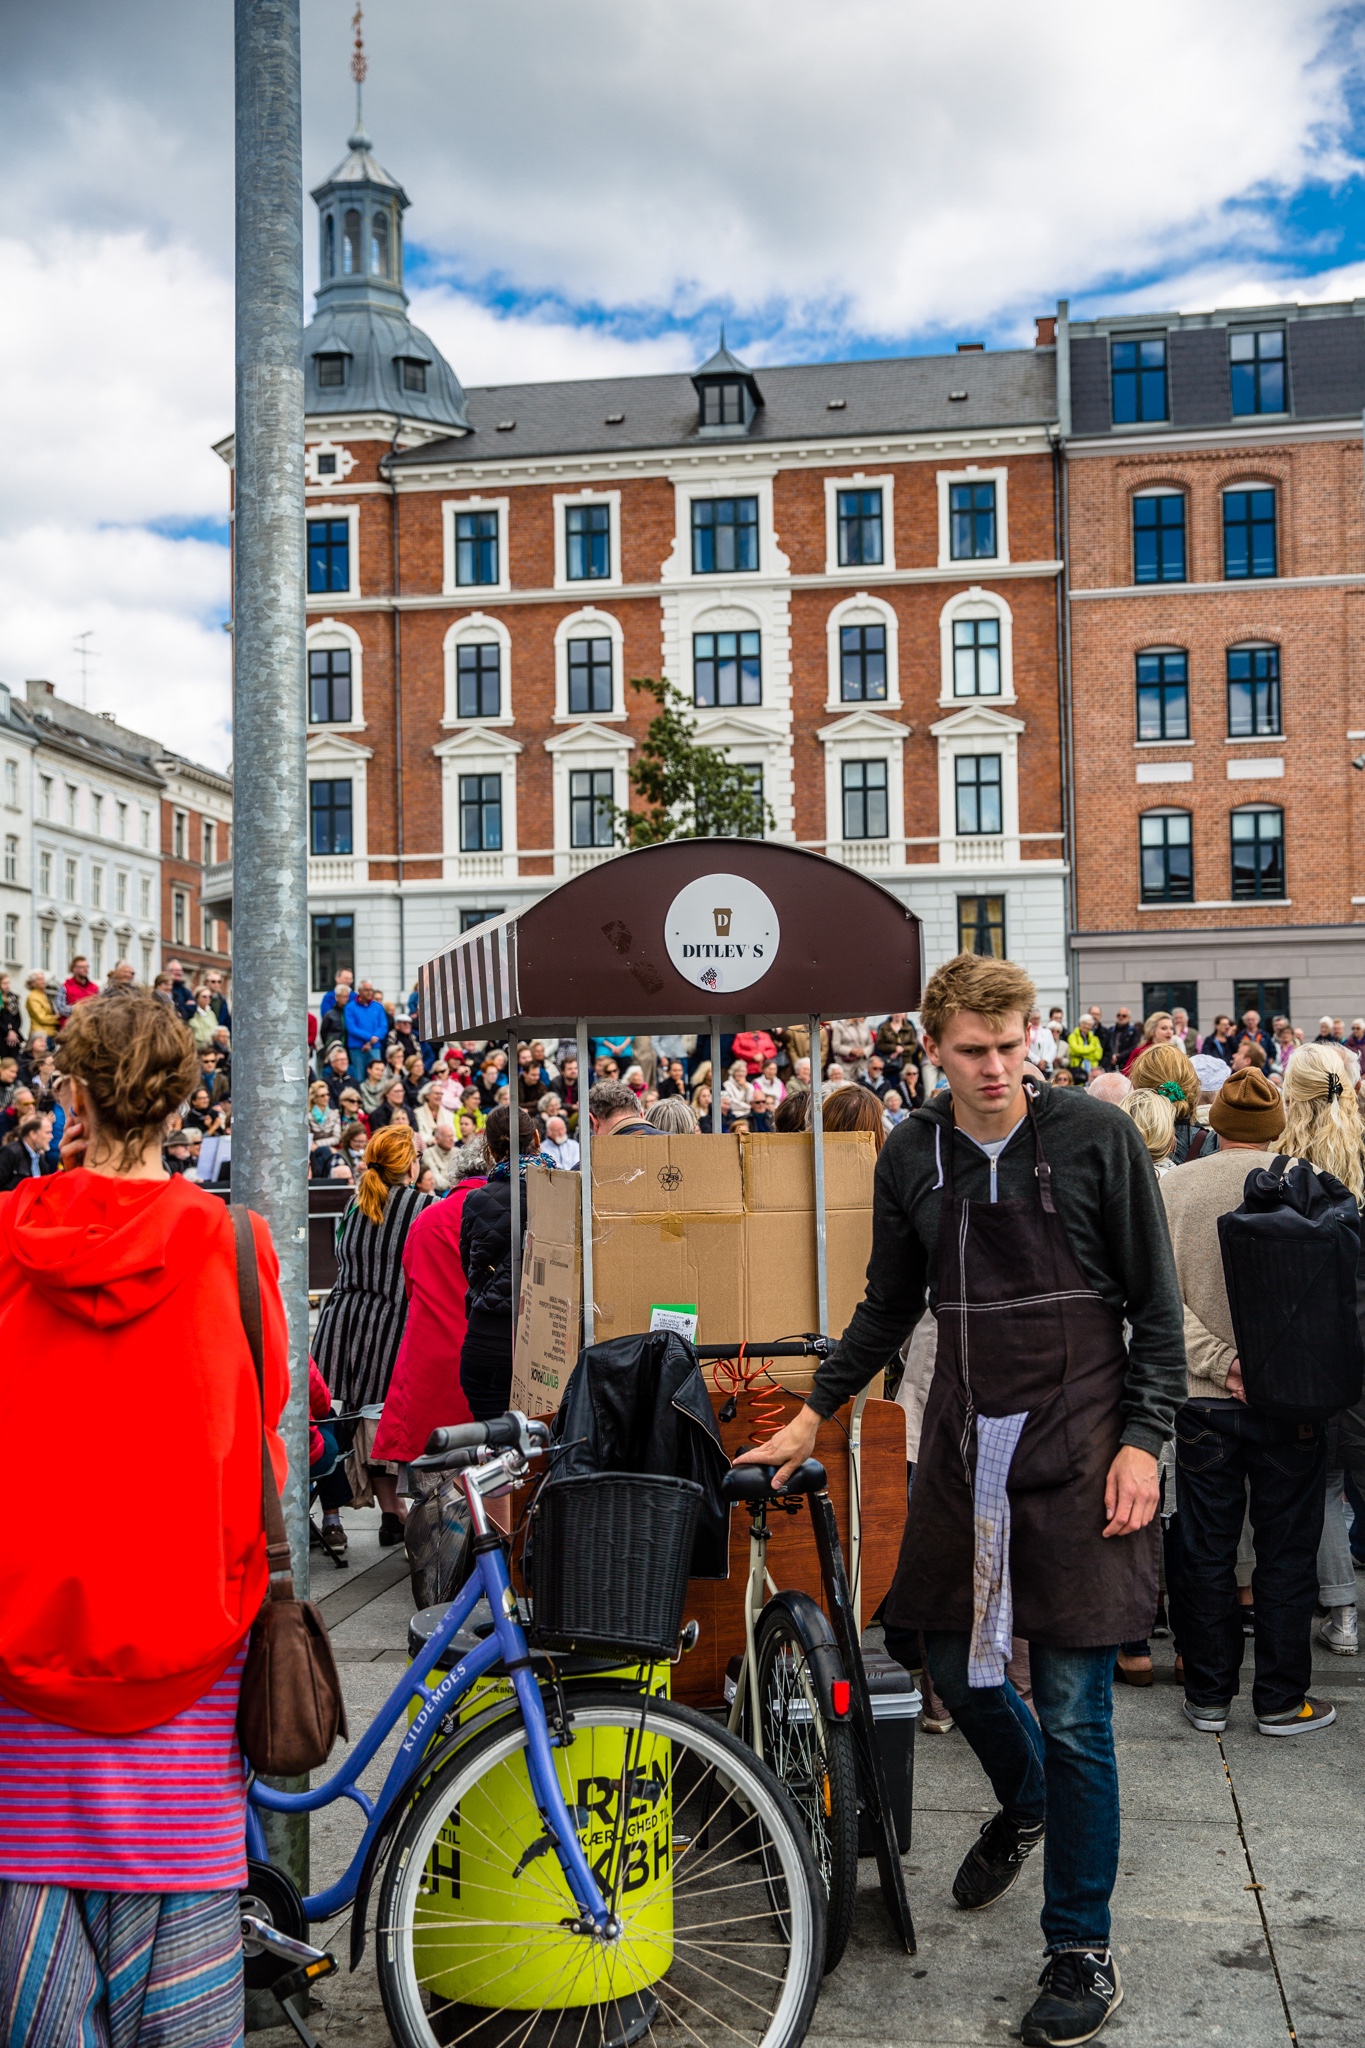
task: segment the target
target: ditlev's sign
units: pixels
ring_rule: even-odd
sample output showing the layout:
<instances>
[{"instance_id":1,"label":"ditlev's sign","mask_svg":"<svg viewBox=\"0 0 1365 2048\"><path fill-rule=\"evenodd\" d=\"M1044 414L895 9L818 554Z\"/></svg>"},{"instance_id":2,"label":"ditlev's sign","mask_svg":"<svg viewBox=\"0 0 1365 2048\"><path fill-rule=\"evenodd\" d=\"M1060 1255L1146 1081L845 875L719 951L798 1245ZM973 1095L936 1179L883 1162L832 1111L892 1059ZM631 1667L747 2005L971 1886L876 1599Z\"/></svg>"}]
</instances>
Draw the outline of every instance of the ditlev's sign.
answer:
<instances>
[{"instance_id":1,"label":"ditlev's sign","mask_svg":"<svg viewBox=\"0 0 1365 2048\"><path fill-rule=\"evenodd\" d=\"M761 979L775 961L781 937L777 912L767 895L751 881L737 875L721 873L697 878L682 889L670 904L664 920L665 941L671 962L688 982L714 996L745 989Z\"/></svg>"}]
</instances>

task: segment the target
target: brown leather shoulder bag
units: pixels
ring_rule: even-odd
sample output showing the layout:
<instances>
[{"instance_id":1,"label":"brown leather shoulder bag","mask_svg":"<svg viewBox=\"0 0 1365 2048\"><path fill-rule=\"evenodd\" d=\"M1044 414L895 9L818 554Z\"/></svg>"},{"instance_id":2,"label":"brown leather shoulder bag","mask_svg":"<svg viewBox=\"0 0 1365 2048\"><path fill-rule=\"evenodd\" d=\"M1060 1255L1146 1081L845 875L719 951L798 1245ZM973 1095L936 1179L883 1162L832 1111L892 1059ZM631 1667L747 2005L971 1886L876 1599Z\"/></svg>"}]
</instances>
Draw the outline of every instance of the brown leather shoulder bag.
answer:
<instances>
[{"instance_id":1,"label":"brown leather shoulder bag","mask_svg":"<svg viewBox=\"0 0 1365 2048\"><path fill-rule=\"evenodd\" d=\"M258 1265L249 1210L236 1203L229 1210L235 1238L237 1277L241 1316L262 1398L262 1503L270 1573L269 1590L251 1630L238 1711L238 1737L249 1765L263 1777L296 1777L323 1766L338 1735L349 1738L339 1678L325 1622L315 1604L295 1598L290 1551L279 1492L265 1434L263 1325Z\"/></svg>"}]
</instances>

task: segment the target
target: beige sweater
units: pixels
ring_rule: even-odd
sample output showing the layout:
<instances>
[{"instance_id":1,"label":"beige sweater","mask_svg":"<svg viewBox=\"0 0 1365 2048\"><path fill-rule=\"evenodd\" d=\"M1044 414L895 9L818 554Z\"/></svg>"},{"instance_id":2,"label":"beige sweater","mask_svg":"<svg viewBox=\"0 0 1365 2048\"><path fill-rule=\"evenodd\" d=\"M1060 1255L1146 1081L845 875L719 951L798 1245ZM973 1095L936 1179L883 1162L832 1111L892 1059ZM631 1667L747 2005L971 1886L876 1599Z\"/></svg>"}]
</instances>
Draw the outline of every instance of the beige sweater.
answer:
<instances>
[{"instance_id":1,"label":"beige sweater","mask_svg":"<svg viewBox=\"0 0 1365 2048\"><path fill-rule=\"evenodd\" d=\"M1240 1206L1245 1179L1255 1168L1269 1168L1275 1156L1268 1152L1241 1148L1221 1150L1186 1164L1162 1177L1159 1188L1164 1202L1184 1309L1188 1397L1192 1399L1227 1399L1226 1378L1236 1350L1224 1280L1217 1226L1218 1217Z\"/></svg>"}]
</instances>

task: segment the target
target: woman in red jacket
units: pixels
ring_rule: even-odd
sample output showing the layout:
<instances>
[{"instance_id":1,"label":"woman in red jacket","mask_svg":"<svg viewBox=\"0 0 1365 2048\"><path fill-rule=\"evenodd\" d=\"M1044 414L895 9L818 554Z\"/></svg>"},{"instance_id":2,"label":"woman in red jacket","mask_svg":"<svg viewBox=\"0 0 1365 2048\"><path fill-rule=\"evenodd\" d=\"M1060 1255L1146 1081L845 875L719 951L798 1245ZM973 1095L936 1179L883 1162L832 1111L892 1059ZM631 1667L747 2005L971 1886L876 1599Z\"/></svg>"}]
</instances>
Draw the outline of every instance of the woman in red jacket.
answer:
<instances>
[{"instance_id":1,"label":"woman in red jacket","mask_svg":"<svg viewBox=\"0 0 1365 2048\"><path fill-rule=\"evenodd\" d=\"M192 1037L173 1009L152 996L83 1001L69 1016L58 1050L70 1150L85 1163L0 1197L0 1385L10 1438L30 1466L85 1446L107 1477L98 1532L52 1520L39 1527L17 1488L0 1493L0 2006L7 2048L81 2048L89 2041L232 2048L243 2027L238 1887L244 1880L244 1780L235 1727L245 1639L268 1585L261 1500L262 1406L238 1304L233 1233L222 1203L161 1165L162 1127L199 1078ZM288 1389L287 1339L275 1257L265 1225L253 1217L263 1305L267 1441L281 1482L286 1461L275 1427Z\"/></svg>"}]
</instances>

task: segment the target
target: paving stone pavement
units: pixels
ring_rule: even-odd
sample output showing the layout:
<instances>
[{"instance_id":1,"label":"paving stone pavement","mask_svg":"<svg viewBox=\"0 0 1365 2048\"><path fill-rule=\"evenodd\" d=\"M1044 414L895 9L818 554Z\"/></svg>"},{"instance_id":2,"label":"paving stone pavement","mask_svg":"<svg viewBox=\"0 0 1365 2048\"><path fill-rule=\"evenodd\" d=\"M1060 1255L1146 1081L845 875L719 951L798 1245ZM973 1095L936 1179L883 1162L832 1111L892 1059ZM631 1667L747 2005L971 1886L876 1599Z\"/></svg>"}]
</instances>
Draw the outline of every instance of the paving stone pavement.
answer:
<instances>
[{"instance_id":1,"label":"paving stone pavement","mask_svg":"<svg viewBox=\"0 0 1365 2048\"><path fill-rule=\"evenodd\" d=\"M1365 1660L1316 1656L1315 1692L1338 1705L1337 1725L1304 1738L1270 1741L1256 1732L1250 1709L1251 1648L1226 1738L1196 1734L1181 1718L1169 1643L1156 1643L1157 1683L1149 1690L1115 1689L1123 1833L1113 1938L1126 1998L1101 2037L1127 2047L1359 2048L1365 2037L1359 1933L1365 1886ZM965 1916L952 1905L950 1886L957 1864L992 1807L985 1781L959 1733L917 1739L914 1839L904 1862L920 1953L909 1959L893 1948L872 1862L863 1863L861 1907L846 1959L824 1986L809 2037L812 2047L958 2048L1015 2041L1040 1963L1041 1857L1030 1860L1014 1890L986 1913ZM333 1630L354 1738L384 1701L401 1663L411 1596L405 1578L346 1614ZM389 2039L370 1957L360 1970L322 1985L309 2022L323 2048L386 2048ZM380 1584L391 1554L377 1550L377 1515L352 1514L350 1572L314 1558L314 1598L352 1608L367 1564ZM358 1810L345 1801L313 1818L313 1883L330 1882L348 1862L359 1828ZM297 2048L290 2029L252 2035L261 2048ZM393 1749L390 1744L362 1782L376 1790Z\"/></svg>"}]
</instances>

